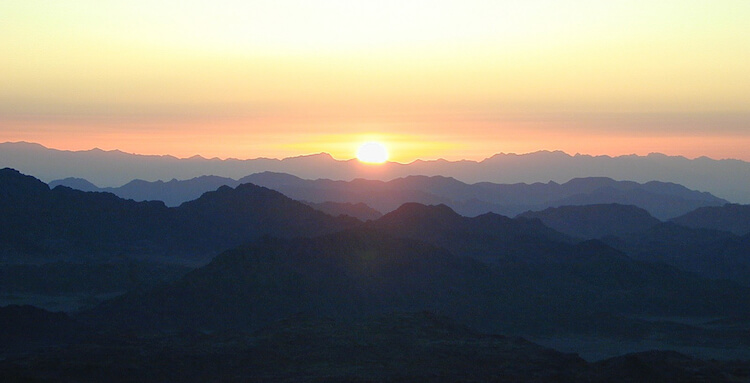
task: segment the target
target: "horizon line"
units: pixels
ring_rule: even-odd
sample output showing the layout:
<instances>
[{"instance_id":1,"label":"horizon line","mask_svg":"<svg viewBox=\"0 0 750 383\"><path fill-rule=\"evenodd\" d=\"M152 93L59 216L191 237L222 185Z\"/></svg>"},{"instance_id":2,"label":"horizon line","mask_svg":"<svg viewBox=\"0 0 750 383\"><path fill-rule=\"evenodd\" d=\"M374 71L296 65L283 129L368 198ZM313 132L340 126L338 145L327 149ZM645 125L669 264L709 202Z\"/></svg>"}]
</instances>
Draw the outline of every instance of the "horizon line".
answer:
<instances>
[{"instance_id":1,"label":"horizon line","mask_svg":"<svg viewBox=\"0 0 750 383\"><path fill-rule=\"evenodd\" d=\"M242 158L230 157L207 157L197 154L187 157L180 157L170 154L155 154L128 152L117 149L102 149L97 146L89 149L68 149L54 148L37 142L23 141L0 141L0 145L31 145L54 151L74 153L96 152L117 153L135 156L150 157L164 157L183 160L199 159L213 161L251 161L258 160L281 161L307 157L326 156L337 162L345 162L358 161L356 157L345 159L337 158L325 151L314 153L309 153L279 158L267 157ZM470 162L481 163L497 156L523 156L544 153L561 153L570 157L584 157L599 158L603 157L610 158L662 156L690 160L707 159L715 161L736 161L750 163L750 161L737 158L715 158L705 155L690 157L683 155L676 155L657 152L650 152L646 154L631 153L618 155L577 153L572 154L560 149L540 149L535 151L523 153L507 152L498 152L490 155L480 160L467 159L449 160L444 158L426 159L418 158L409 162L386 161L380 164L364 164L370 166L382 166L386 164L407 165L423 162Z\"/></svg>"}]
</instances>

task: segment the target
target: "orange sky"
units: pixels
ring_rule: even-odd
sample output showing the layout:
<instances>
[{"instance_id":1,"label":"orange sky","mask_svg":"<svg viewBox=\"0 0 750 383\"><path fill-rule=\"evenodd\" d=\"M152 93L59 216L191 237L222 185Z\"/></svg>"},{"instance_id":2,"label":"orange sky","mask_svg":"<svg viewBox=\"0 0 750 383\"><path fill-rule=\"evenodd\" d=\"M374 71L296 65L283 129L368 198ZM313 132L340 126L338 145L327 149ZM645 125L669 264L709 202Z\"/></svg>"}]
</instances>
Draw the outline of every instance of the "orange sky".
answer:
<instances>
[{"instance_id":1,"label":"orange sky","mask_svg":"<svg viewBox=\"0 0 750 383\"><path fill-rule=\"evenodd\" d=\"M750 160L750 28L750 1L602 1L500 0L354 2L341 0L207 1L134 0L130 2L10 0L0 4L0 141L29 141L60 149L116 149L136 153L229 158L283 157L327 151L339 159L353 158L359 143L376 139L387 143L393 161L408 162L418 158L482 159L495 153L546 150L612 155L657 153Z\"/></svg>"}]
</instances>

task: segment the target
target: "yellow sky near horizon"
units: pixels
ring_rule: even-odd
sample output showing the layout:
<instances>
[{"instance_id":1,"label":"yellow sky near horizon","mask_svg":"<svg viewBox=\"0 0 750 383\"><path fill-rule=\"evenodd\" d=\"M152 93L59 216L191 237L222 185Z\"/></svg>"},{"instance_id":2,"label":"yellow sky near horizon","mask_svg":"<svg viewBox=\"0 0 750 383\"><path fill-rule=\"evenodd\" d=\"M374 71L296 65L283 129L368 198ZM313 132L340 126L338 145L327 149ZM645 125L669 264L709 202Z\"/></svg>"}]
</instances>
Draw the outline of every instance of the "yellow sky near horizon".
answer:
<instances>
[{"instance_id":1,"label":"yellow sky near horizon","mask_svg":"<svg viewBox=\"0 0 750 383\"><path fill-rule=\"evenodd\" d=\"M358 143L376 135L388 143L393 161L406 162L419 158L480 159L498 152L527 152L545 149L592 154L645 154L655 151L679 155L750 159L750 25L750 1L603 1L499 0L427 1L278 0L274 1L177 1L5 0L0 6L0 141L32 141L60 149L117 148L128 152L228 158L281 157L326 151L338 158L353 158Z\"/></svg>"}]
</instances>

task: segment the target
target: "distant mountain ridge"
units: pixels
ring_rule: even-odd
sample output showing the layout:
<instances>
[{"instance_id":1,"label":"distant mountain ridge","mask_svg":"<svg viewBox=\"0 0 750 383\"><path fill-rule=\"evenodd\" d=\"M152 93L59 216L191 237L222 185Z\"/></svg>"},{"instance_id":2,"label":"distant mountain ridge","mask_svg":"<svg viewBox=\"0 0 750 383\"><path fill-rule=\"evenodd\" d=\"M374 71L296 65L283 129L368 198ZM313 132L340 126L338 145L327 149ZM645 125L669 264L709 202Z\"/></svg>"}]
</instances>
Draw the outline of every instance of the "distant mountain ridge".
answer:
<instances>
[{"instance_id":1,"label":"distant mountain ridge","mask_svg":"<svg viewBox=\"0 0 750 383\"><path fill-rule=\"evenodd\" d=\"M100 188L85 179L77 178L69 178L51 181L49 185L51 189L60 185L83 191L92 191L112 193L124 199L132 199L136 201L162 201L168 206L176 207L185 202L199 198L203 193L215 190L222 186L235 187L243 183L230 178L214 176L201 176L187 180L179 180L175 179L165 182L160 180L151 182L138 179L129 182L123 186Z\"/></svg>"},{"instance_id":2,"label":"distant mountain ridge","mask_svg":"<svg viewBox=\"0 0 750 383\"><path fill-rule=\"evenodd\" d=\"M49 149L37 144L18 142L0 144L0 166L15 168L46 181L70 177L84 178L98 185L109 186L122 185L134 179L154 180L187 179L209 174L237 179L248 174L266 171L289 173L306 179L352 180L358 178L387 180L414 175L453 177L463 182L528 183L554 181L560 183L576 178L598 176L621 180L631 180L642 183L654 180L677 183L693 189L706 191L735 203L750 203L750 163L738 160L716 160L704 157L694 159L658 154L643 156L632 155L613 157L605 156L571 155L558 151L543 151L526 154L498 154L481 161L418 160L408 164L390 163L378 166L366 165L354 160L338 161L326 153L288 158L282 160L262 158L247 160L193 157L184 159L168 156L153 156L129 154L119 151L105 151L98 149L77 152Z\"/></svg>"},{"instance_id":3,"label":"distant mountain ridge","mask_svg":"<svg viewBox=\"0 0 750 383\"><path fill-rule=\"evenodd\" d=\"M567 205L580 205L614 203L633 205L646 209L655 217L665 219L674 217L704 206L719 206L727 202L708 193L691 190L677 184L653 181L642 184L630 181L617 181L604 177L575 178L565 183L501 184L486 182L467 184L450 177L436 176L410 176L387 181L357 179L349 182L320 179L316 180L305 180L286 174L265 172L249 175L241 180L278 190L291 198L316 202L330 201L341 202L362 202L382 212L390 212L405 203L414 202L425 204L446 204L464 216L474 216L490 212L511 216L527 211Z\"/></svg>"},{"instance_id":4,"label":"distant mountain ridge","mask_svg":"<svg viewBox=\"0 0 750 383\"><path fill-rule=\"evenodd\" d=\"M405 203L414 202L425 204L445 204L463 215L474 216L490 212L511 216L530 210L537 210L566 205L582 205L615 203L633 205L646 209L657 218L666 219L678 216L703 206L719 206L727 202L706 192L693 191L677 184L653 181L642 184L630 181L618 181L603 177L576 178L560 185L556 182L527 184L498 184L486 182L467 184L450 177L434 176L410 176L387 181L357 179L352 181L335 181L323 179L305 180L290 174L263 172L249 175L238 180L213 176L203 176L184 181L172 180L167 182L134 180L119 188L103 188L98 190L114 193L123 198L139 201L152 200L164 201L168 206L177 206L182 203L199 197L203 192L211 191L223 185L234 187L243 183L251 183L279 191L291 198L309 202L320 209L322 203L365 204L379 212L390 212ZM90 183L78 179L54 180L50 185L63 185L75 188L78 184L90 189Z\"/></svg>"}]
</instances>

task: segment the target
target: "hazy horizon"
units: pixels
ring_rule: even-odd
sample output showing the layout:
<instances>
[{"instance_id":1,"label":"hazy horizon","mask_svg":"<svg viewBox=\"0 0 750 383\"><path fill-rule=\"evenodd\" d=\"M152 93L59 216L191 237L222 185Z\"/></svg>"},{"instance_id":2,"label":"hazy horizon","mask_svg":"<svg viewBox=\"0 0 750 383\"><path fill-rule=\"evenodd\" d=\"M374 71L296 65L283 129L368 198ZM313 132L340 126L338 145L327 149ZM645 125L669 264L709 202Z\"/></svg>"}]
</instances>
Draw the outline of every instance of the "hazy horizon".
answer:
<instances>
[{"instance_id":1,"label":"hazy horizon","mask_svg":"<svg viewBox=\"0 0 750 383\"><path fill-rule=\"evenodd\" d=\"M410 161L403 162L389 159L385 162L404 165L422 161L426 162L437 161L459 162L463 161L474 162L481 162L498 155L508 155L523 156L538 153L563 153L572 157L578 156L591 157L606 157L613 158L634 156L645 157L652 155L663 155L669 157L676 157L691 160L703 158L720 161L724 160L750 162L748 159L728 157L714 157L707 155L686 156L686 155L657 152L614 154L595 154L591 153L569 152L559 149L539 149L526 152L497 152L474 158L449 159L441 157L416 158ZM222 161L229 160L238 160L242 161L263 159L278 160L321 155L328 155L334 160L343 162L357 160L356 152L349 157L338 157L327 151L301 153L280 157L247 157L243 158L226 156L207 156L197 153L191 155L181 156L170 153L142 153L125 151L118 148L109 148L97 146L80 149L72 149L47 146L39 142L21 141L7 141L0 144L20 144L39 145L46 149L64 152L89 152L99 150L105 152L119 152L131 155L142 156L172 157L182 160L194 158L201 158L209 160L217 159ZM379 164L373 164L370 166L379 166Z\"/></svg>"},{"instance_id":2,"label":"hazy horizon","mask_svg":"<svg viewBox=\"0 0 750 383\"><path fill-rule=\"evenodd\" d=\"M412 175L451 177L465 183L493 182L503 184L549 182L563 183L575 178L606 177L616 180L641 182L658 181L676 183L695 190L706 191L732 202L750 204L750 193L747 186L750 181L750 162L739 160L717 160L706 157L690 158L660 154L615 156L572 155L561 151L540 151L523 154L496 154L481 161L463 160L456 161L442 160L412 161L408 163L388 162L372 164L356 159L338 159L328 154L317 154L289 157L282 159L214 159L203 157L186 157L137 155L119 151L92 150L86 151L61 151L36 144L6 144L0 144L0 165L13 168L47 182L70 177L83 178L100 187L119 187L135 179L150 181L185 180L206 175L211 175L239 179L254 173L270 172L285 173L305 179L327 179L347 181L358 179L387 181Z\"/></svg>"}]
</instances>

